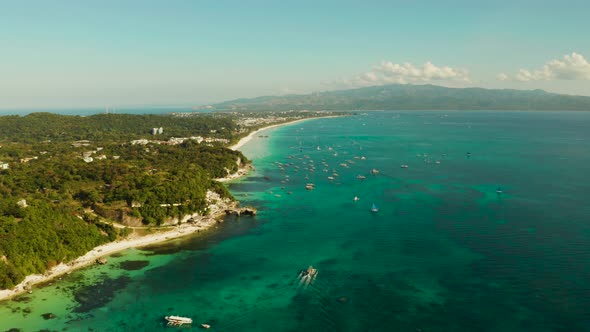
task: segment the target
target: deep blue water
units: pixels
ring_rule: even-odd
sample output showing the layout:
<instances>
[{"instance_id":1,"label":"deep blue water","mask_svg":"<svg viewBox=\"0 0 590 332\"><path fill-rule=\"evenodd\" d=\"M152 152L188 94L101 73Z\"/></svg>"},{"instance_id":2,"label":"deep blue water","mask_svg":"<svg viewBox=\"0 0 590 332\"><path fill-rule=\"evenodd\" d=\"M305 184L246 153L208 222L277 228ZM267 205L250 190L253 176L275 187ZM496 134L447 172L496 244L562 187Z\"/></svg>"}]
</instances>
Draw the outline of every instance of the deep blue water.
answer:
<instances>
[{"instance_id":1,"label":"deep blue water","mask_svg":"<svg viewBox=\"0 0 590 332\"><path fill-rule=\"evenodd\" d=\"M119 257L112 257L109 264L75 272L66 279L34 292L26 301L0 304L0 331L16 326L31 331L47 328L52 330L141 331L167 331L162 316L174 314L192 317L198 323L209 323L214 331L488 331L590 331L590 129L590 113L575 112L373 112L349 117L311 120L267 131L244 147L245 154L253 159L257 170L248 177L230 184L230 190L243 204L259 208L257 218L230 219L209 233L143 250L127 250ZM316 280L307 287L297 280L298 272L312 264L319 272ZM40 315L50 310L57 318L45 321ZM373 202L380 208L377 214L369 211ZM315 190L305 190L307 183L314 183ZM199 329L197 323L187 329Z\"/></svg>"}]
</instances>

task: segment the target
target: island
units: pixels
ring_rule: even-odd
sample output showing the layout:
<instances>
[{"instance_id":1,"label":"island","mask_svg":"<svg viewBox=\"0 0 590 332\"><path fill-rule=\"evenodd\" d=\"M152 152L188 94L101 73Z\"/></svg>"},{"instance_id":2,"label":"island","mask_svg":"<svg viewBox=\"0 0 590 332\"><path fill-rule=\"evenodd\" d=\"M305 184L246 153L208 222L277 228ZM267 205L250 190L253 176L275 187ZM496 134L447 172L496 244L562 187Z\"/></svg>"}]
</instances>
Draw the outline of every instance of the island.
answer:
<instances>
[{"instance_id":1,"label":"island","mask_svg":"<svg viewBox=\"0 0 590 332\"><path fill-rule=\"evenodd\" d=\"M24 116L0 116L0 300L31 290L33 285L95 262L103 256L131 247L142 246L205 230L221 221L225 214L255 214L255 209L242 209L222 183L248 172L250 161L237 149L263 128L318 117L342 115L334 112L196 112L159 115L101 114L89 116L70 116L47 113L34 113Z\"/></svg>"}]
</instances>

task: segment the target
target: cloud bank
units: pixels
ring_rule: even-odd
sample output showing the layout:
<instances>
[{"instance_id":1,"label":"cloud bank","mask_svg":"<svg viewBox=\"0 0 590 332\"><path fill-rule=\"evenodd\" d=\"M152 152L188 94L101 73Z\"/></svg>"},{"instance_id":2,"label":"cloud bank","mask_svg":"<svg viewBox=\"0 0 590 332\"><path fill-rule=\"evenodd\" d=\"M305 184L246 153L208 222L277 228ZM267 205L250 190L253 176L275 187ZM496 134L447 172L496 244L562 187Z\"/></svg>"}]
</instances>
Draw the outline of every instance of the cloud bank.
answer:
<instances>
[{"instance_id":1,"label":"cloud bank","mask_svg":"<svg viewBox=\"0 0 590 332\"><path fill-rule=\"evenodd\" d=\"M557 59L549 61L540 69L533 70L521 69L515 74L511 76L504 73L498 74L497 78L503 81L510 80L514 80L523 82L534 81L561 80L590 80L590 63L580 54L574 52L570 55L566 55L561 59Z\"/></svg>"},{"instance_id":2,"label":"cloud bank","mask_svg":"<svg viewBox=\"0 0 590 332\"><path fill-rule=\"evenodd\" d=\"M469 82L470 80L468 71L464 69L454 68L446 66L439 67L429 62L427 62L421 66L416 66L411 63L407 63L399 64L387 61L385 61L380 64L373 67L373 70L348 79L341 79L335 82L336 86L357 87L381 85L396 83L402 84L415 83L425 83L437 81L452 81Z\"/></svg>"}]
</instances>

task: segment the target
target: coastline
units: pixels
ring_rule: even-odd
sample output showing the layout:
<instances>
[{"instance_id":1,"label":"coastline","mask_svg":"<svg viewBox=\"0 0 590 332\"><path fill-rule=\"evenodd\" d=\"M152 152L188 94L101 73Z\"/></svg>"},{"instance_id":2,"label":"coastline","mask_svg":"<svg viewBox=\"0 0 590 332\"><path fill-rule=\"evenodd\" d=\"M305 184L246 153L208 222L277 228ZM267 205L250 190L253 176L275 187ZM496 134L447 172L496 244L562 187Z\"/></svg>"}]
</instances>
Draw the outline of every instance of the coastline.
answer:
<instances>
[{"instance_id":1,"label":"coastline","mask_svg":"<svg viewBox=\"0 0 590 332\"><path fill-rule=\"evenodd\" d=\"M197 233L214 227L226 215L225 210L234 207L238 202L226 201L213 197L216 202L208 207L211 213L208 217L196 214L184 216L178 226L170 226L171 230L162 231L152 234L141 236L133 234L126 238L111 242L95 247L84 255L79 257L68 263L61 263L42 274L29 275L20 283L11 289L0 290L0 302L9 300L18 295L31 291L32 287L52 280L62 275L71 273L73 271L96 263L97 259L126 249L146 246L159 243ZM312 117L271 125L257 129L241 139L238 143L229 148L236 151L251 140L257 133L269 129L292 124L308 120L327 117ZM247 175L252 167L248 165L239 169L236 173L215 180L221 182L226 182ZM192 223L185 222L192 218Z\"/></svg>"},{"instance_id":2,"label":"coastline","mask_svg":"<svg viewBox=\"0 0 590 332\"><path fill-rule=\"evenodd\" d=\"M73 271L96 263L99 258L130 248L144 247L155 244L197 233L214 227L217 223L222 222L227 210L235 207L238 203L227 199L221 199L217 193L208 192L208 199L217 201L209 205L210 215L205 216L197 214L185 215L177 226L168 226L166 231L156 230L153 234L143 235L131 234L129 237L95 247L84 255L79 257L68 263L63 262L42 274L37 274L29 275L20 283L11 289L0 290L0 302L10 299L23 293L32 291L32 287L36 285L48 282L62 275L71 273ZM192 222L186 222L192 218Z\"/></svg>"},{"instance_id":3,"label":"coastline","mask_svg":"<svg viewBox=\"0 0 590 332\"><path fill-rule=\"evenodd\" d=\"M246 136L242 138L234 145L230 147L228 147L232 150L237 150L247 143L248 142L257 134L268 129L279 127L286 125L289 125L301 122L312 119L324 118L335 117L333 116L326 116L324 117L315 117L299 119L282 123L270 125L265 127L260 128L252 132Z\"/></svg>"}]
</instances>

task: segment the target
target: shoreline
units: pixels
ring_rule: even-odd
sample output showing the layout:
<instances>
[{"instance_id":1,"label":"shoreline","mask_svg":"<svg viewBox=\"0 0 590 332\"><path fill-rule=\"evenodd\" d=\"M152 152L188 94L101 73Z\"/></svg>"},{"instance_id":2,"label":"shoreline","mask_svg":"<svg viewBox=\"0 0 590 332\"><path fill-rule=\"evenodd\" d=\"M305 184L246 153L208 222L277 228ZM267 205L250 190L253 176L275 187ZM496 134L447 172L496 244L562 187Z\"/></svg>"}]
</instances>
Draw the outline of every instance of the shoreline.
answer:
<instances>
[{"instance_id":1,"label":"shoreline","mask_svg":"<svg viewBox=\"0 0 590 332\"><path fill-rule=\"evenodd\" d=\"M228 148L232 150L237 150L252 140L257 134L266 130L283 126L290 125L313 119L327 118L340 117L340 115L330 115L328 116L324 116L304 118L271 125L260 128L255 130L239 140L237 143ZM240 168L236 173L230 174L222 178L216 178L215 180L219 182L226 182L240 178L248 174L253 168L251 165L247 165L247 166Z\"/></svg>"},{"instance_id":2,"label":"shoreline","mask_svg":"<svg viewBox=\"0 0 590 332\"><path fill-rule=\"evenodd\" d=\"M167 226L166 230L156 229L153 234L143 235L131 234L126 238L111 242L95 247L84 255L77 258L67 263L61 263L42 274L37 274L29 275L20 283L11 289L6 289L0 290L0 302L6 301L27 292L32 292L33 286L45 283L65 274L68 274L75 270L95 264L99 258L113 254L131 248L139 248L171 240L176 239L210 229L222 221L226 214L225 210L235 208L237 202L226 199L221 199L217 193L208 192L208 198L216 200L218 202L209 205L210 215L201 215L196 213L184 216L178 225ZM191 222L186 222L190 219L194 220Z\"/></svg>"},{"instance_id":3,"label":"shoreline","mask_svg":"<svg viewBox=\"0 0 590 332\"><path fill-rule=\"evenodd\" d=\"M208 217L197 214L187 215L182 218L177 226L169 226L170 229L143 236L132 233L129 237L95 247L84 255L77 258L68 263L61 263L42 274L29 275L21 282L11 289L0 289L0 302L6 301L24 293L32 291L32 287L39 284L43 284L63 275L68 274L75 270L95 264L99 258L132 248L140 248L197 233L214 227L217 223L222 222L226 210L236 206L238 202L222 200L215 196L216 203L209 206L211 213ZM236 151L251 140L257 133L269 129L292 124L312 119L325 118L338 116L327 116L325 117L314 117L295 120L271 125L257 129L244 137L237 143L229 148ZM245 167L241 167L237 172L215 180L221 182L225 182L239 178L248 174L252 167L248 165ZM186 222L190 219L194 219L191 223Z\"/></svg>"},{"instance_id":4,"label":"shoreline","mask_svg":"<svg viewBox=\"0 0 590 332\"><path fill-rule=\"evenodd\" d=\"M230 147L228 148L232 150L237 150L250 141L257 133L273 128L280 127L285 125L289 125L301 122L312 119L325 118L334 117L336 116L327 116L323 117L313 117L294 120L282 123L275 124L264 127L257 129L246 136L240 139L237 143Z\"/></svg>"}]
</instances>

